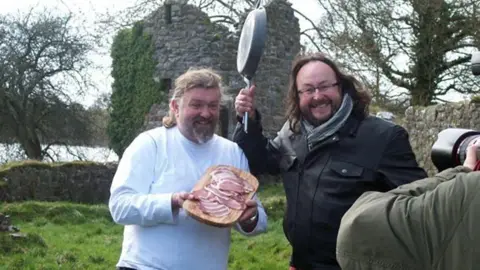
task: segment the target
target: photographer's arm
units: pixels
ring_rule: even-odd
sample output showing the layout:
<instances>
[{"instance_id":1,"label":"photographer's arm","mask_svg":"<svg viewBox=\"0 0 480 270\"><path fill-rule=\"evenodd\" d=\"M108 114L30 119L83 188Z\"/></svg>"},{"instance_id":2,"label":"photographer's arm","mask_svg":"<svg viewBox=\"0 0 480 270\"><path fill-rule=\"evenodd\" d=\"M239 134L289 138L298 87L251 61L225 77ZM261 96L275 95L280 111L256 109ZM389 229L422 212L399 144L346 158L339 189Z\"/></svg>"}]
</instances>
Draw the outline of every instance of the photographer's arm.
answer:
<instances>
[{"instance_id":1,"label":"photographer's arm","mask_svg":"<svg viewBox=\"0 0 480 270\"><path fill-rule=\"evenodd\" d=\"M467 173L472 171L470 168L462 166L456 166L458 167L448 169L444 171L439 173L433 177L420 180L407 184L398 187L388 192L390 193L398 195L419 196L423 194L428 191L434 190L440 184L446 181L452 180L455 176L457 174L461 172Z\"/></svg>"},{"instance_id":2,"label":"photographer's arm","mask_svg":"<svg viewBox=\"0 0 480 270\"><path fill-rule=\"evenodd\" d=\"M369 258L375 263L389 265L393 268L398 267L408 269L425 269L430 268L443 252L446 245L471 204L472 199L476 196L480 175L476 173L465 173L471 170L464 167L457 167L431 178L423 179L388 192L365 192L353 205L342 218L338 239L337 250L337 258L343 270L355 269L359 262L359 258Z\"/></svg>"},{"instance_id":3,"label":"photographer's arm","mask_svg":"<svg viewBox=\"0 0 480 270\"><path fill-rule=\"evenodd\" d=\"M464 165L446 170L433 177L420 180L399 187L387 192L366 192L358 199L342 218L337 245L337 258L343 270L356 269L366 257L374 263L381 264L387 264L393 267L412 269L419 269L430 268L443 253L446 244L451 240L451 236L455 231L477 196L477 192L480 181L480 174L472 172L470 166L476 163L475 151L468 151L467 160Z\"/></svg>"},{"instance_id":4,"label":"photographer's arm","mask_svg":"<svg viewBox=\"0 0 480 270\"><path fill-rule=\"evenodd\" d=\"M428 191L434 190L437 186L443 182L453 179L457 174L462 172L465 173L471 172L475 167L477 160L476 155L477 145L471 145L467 150L467 154L465 162L462 166L458 166L454 168L450 168L439 173L433 177L425 179L420 181L416 181L412 183L404 185L390 191L390 193L401 195L418 196Z\"/></svg>"}]
</instances>

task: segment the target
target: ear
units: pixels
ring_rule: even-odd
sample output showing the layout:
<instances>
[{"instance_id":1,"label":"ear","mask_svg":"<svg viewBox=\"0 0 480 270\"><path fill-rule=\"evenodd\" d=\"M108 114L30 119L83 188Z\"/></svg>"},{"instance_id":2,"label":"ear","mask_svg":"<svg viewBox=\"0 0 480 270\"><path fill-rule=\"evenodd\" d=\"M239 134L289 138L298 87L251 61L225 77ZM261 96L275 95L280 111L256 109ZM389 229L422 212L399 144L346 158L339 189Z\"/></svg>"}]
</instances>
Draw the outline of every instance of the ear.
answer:
<instances>
[{"instance_id":1,"label":"ear","mask_svg":"<svg viewBox=\"0 0 480 270\"><path fill-rule=\"evenodd\" d=\"M180 107L179 109L179 102L177 100L173 99L170 102L170 109L175 115L176 116L178 117L179 111Z\"/></svg>"}]
</instances>

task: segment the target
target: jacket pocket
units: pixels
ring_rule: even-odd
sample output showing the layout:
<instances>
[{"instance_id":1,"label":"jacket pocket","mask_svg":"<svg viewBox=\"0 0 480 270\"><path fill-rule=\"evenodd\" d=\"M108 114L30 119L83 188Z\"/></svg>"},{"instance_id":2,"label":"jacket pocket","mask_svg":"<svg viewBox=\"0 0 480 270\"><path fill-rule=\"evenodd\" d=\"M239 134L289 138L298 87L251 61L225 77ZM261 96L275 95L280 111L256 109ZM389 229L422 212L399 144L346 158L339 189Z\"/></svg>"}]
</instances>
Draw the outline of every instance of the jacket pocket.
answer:
<instances>
[{"instance_id":1,"label":"jacket pocket","mask_svg":"<svg viewBox=\"0 0 480 270\"><path fill-rule=\"evenodd\" d=\"M331 171L336 174L340 177L353 178L358 177L362 177L362 176L364 172L364 167L350 163L342 161L338 161L332 160L330 166Z\"/></svg>"},{"instance_id":2,"label":"jacket pocket","mask_svg":"<svg viewBox=\"0 0 480 270\"><path fill-rule=\"evenodd\" d=\"M333 196L336 198L355 196L366 188L371 186L374 182L372 171L360 165L345 161L336 159L331 159L319 177L318 192L323 193L328 196Z\"/></svg>"}]
</instances>

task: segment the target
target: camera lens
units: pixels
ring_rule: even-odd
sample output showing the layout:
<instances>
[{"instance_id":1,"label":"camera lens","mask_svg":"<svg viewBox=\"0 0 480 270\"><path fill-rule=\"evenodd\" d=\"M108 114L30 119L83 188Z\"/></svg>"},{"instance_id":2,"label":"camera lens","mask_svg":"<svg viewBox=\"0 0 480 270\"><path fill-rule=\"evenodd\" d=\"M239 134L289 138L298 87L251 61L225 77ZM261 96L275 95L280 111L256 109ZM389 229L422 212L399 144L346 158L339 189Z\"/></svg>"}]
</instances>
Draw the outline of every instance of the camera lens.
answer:
<instances>
[{"instance_id":1,"label":"camera lens","mask_svg":"<svg viewBox=\"0 0 480 270\"><path fill-rule=\"evenodd\" d=\"M469 144L476 139L480 139L480 131L457 128L447 128L439 133L437 139L432 147L431 155L431 159L435 167L440 171L460 165L464 163L466 156L466 150ZM480 157L480 156L477 152L477 157Z\"/></svg>"},{"instance_id":2,"label":"camera lens","mask_svg":"<svg viewBox=\"0 0 480 270\"><path fill-rule=\"evenodd\" d=\"M466 158L466 151L469 145L475 141L476 140L480 139L480 135L472 135L467 137L460 143L457 153L459 164L459 165L463 164ZM477 160L480 160L480 154L478 150L477 153Z\"/></svg>"}]
</instances>

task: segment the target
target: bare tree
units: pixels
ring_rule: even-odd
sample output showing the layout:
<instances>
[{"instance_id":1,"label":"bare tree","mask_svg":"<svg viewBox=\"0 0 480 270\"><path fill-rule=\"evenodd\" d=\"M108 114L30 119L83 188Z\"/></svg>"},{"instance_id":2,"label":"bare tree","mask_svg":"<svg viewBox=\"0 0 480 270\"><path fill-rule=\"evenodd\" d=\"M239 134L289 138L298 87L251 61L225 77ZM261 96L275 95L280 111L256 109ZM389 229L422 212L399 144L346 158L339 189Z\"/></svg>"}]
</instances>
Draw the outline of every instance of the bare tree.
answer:
<instances>
[{"instance_id":1,"label":"bare tree","mask_svg":"<svg viewBox=\"0 0 480 270\"><path fill-rule=\"evenodd\" d=\"M211 21L225 26L233 31L239 29L239 24L244 16L258 3L262 6L265 6L276 0L135 0L132 5L123 10L115 12L108 11L98 15L99 19L97 24L99 32L103 32L105 37L109 37L118 30L126 27L130 27L136 22L143 19L163 5L171 3L187 3L196 6L200 9L208 14ZM313 28L318 30L315 23L299 11L294 9L296 15L309 21L312 27L301 32L301 37L309 41L308 46L314 46L315 36L310 33ZM285 1L293 2L293 0L287 0Z\"/></svg>"},{"instance_id":2,"label":"bare tree","mask_svg":"<svg viewBox=\"0 0 480 270\"><path fill-rule=\"evenodd\" d=\"M130 27L136 22L143 19L163 5L174 3L179 3L195 5L210 15L211 21L223 24L229 26L235 26L244 12L252 7L257 2L252 0L137 0L133 2L134 3L123 10L113 12L109 11L99 14L98 26L100 31L106 31L110 34L126 27Z\"/></svg>"},{"instance_id":3,"label":"bare tree","mask_svg":"<svg viewBox=\"0 0 480 270\"><path fill-rule=\"evenodd\" d=\"M479 45L479 26L480 18L476 12L479 0L328 0L318 0L319 4L324 8L326 14L316 28L317 44L321 50L327 51L337 59L342 59L344 65L360 74L373 85L379 78L383 81L387 81L400 89L406 90L410 96L410 104L415 105L430 105L452 90L462 94L479 92L478 85L470 74L468 63L473 49Z\"/></svg>"},{"instance_id":4,"label":"bare tree","mask_svg":"<svg viewBox=\"0 0 480 270\"><path fill-rule=\"evenodd\" d=\"M45 10L36 12L32 9L25 14L0 16L0 112L2 128L10 131L15 141L19 143L28 158L42 160L47 154L52 144L68 144L62 131L71 135L66 137L84 136L83 106L72 102L72 96L80 95L87 89L91 89L90 79L84 71L90 64L87 57L88 53L93 49L94 38L83 33L72 24L72 14L60 15L55 15ZM65 130L58 130L59 125L67 123Z\"/></svg>"}]
</instances>

